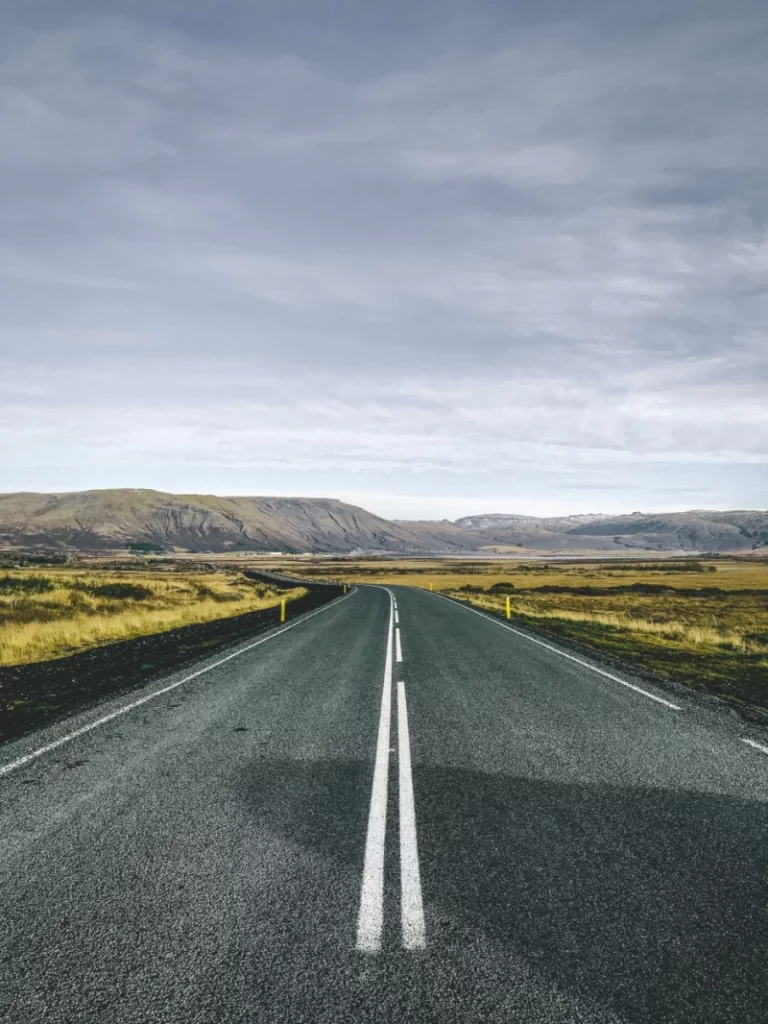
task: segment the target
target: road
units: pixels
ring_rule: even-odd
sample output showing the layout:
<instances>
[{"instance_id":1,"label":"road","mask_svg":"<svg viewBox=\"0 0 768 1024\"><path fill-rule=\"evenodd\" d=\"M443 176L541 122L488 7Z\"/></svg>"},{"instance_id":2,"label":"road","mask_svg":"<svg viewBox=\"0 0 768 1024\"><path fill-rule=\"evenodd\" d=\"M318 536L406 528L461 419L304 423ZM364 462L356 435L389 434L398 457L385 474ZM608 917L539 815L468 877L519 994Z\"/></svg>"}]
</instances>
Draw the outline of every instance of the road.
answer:
<instances>
[{"instance_id":1,"label":"road","mask_svg":"<svg viewBox=\"0 0 768 1024\"><path fill-rule=\"evenodd\" d=\"M768 1017L768 746L734 717L685 694L681 697L581 663L448 600L415 589L365 587L259 641L201 661L193 678L176 675L0 749L0 1019L6 1024L36 1022L179 1022L569 1022L655 1024L763 1024Z\"/></svg>"}]
</instances>

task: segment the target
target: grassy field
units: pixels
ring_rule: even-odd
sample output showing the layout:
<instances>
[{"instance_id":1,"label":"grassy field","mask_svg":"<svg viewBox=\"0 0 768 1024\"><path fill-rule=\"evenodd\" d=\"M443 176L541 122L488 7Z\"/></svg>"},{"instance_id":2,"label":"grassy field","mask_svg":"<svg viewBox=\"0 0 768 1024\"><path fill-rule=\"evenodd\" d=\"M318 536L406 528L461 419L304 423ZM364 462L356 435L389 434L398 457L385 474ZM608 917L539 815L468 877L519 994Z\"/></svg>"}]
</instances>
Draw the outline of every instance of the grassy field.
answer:
<instances>
[{"instance_id":1,"label":"grassy field","mask_svg":"<svg viewBox=\"0 0 768 1024\"><path fill-rule=\"evenodd\" d=\"M508 596L513 620L649 674L674 680L721 697L747 712L768 713L768 560L753 558L717 560L667 560L570 562L554 561L410 560L282 559L282 568L305 576L354 582L408 585L434 590L504 616Z\"/></svg>"},{"instance_id":2,"label":"grassy field","mask_svg":"<svg viewBox=\"0 0 768 1024\"><path fill-rule=\"evenodd\" d=\"M22 664L61 657L105 643L161 632L182 626L211 621L277 605L283 597L290 602L306 593L303 587L280 592L246 578L239 572L219 572L161 563L133 568L103 568L95 560L92 567L78 568L56 566L0 570L0 665Z\"/></svg>"}]
</instances>

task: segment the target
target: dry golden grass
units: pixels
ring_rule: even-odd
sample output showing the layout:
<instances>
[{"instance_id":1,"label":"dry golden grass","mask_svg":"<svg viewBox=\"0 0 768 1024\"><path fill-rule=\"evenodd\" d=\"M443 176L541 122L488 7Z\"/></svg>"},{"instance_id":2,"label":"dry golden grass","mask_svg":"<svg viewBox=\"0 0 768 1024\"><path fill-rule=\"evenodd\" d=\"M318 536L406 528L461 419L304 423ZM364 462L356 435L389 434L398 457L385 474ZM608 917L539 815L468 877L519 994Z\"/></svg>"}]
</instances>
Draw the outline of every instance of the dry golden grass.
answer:
<instances>
[{"instance_id":1,"label":"dry golden grass","mask_svg":"<svg viewBox=\"0 0 768 1024\"><path fill-rule=\"evenodd\" d=\"M731 600L727 606L718 605L719 618L708 606L691 607L684 599L651 597L644 600L635 596L628 600L624 596L584 598L578 595L539 596L535 598L510 596L511 615L533 619L590 623L647 635L685 648L702 646L738 648L744 651L768 652L768 615L764 606L757 601ZM506 611L505 597L486 594L466 594L454 589L448 595L464 599L479 607L502 614ZM753 638L760 635L761 625L765 633L765 642Z\"/></svg>"},{"instance_id":2,"label":"dry golden grass","mask_svg":"<svg viewBox=\"0 0 768 1024\"><path fill-rule=\"evenodd\" d=\"M739 591L750 589L768 590L768 561L755 559L731 560L642 560L573 562L528 560L438 559L406 559L288 558L277 559L252 559L249 564L266 569L273 568L309 578L342 580L348 582L414 586L448 592L468 583L488 588L497 583L508 582L521 589L533 589L541 586L588 587L626 586L633 584L661 584L665 587L685 590L706 588Z\"/></svg>"},{"instance_id":3,"label":"dry golden grass","mask_svg":"<svg viewBox=\"0 0 768 1024\"><path fill-rule=\"evenodd\" d=\"M20 664L60 657L106 643L164 631L186 625L211 621L277 605L282 598L292 601L306 593L303 587L281 592L247 579L239 573L171 571L113 571L98 568L78 570L51 568L0 571L0 665Z\"/></svg>"}]
</instances>

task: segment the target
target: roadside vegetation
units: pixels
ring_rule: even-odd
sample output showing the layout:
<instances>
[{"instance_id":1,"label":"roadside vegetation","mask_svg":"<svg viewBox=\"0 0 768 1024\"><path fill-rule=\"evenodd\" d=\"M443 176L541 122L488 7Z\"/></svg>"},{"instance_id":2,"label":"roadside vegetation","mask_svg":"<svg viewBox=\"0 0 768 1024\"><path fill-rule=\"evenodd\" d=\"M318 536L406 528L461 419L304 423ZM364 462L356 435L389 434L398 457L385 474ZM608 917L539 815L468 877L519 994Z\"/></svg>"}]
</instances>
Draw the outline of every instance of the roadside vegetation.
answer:
<instances>
[{"instance_id":1,"label":"roadside vegetation","mask_svg":"<svg viewBox=\"0 0 768 1024\"><path fill-rule=\"evenodd\" d=\"M237 571L190 570L173 562L126 568L111 568L95 562L86 568L52 566L16 569L0 569L0 665L16 665L62 657L109 642L157 633L188 625L230 617L277 605L284 598L289 602L307 593L303 587L281 590L248 579Z\"/></svg>"},{"instance_id":2,"label":"roadside vegetation","mask_svg":"<svg viewBox=\"0 0 768 1024\"><path fill-rule=\"evenodd\" d=\"M292 565L283 559L282 568L308 577L337 578L351 582L407 585L430 589L505 617L507 597L513 621L649 675L674 680L725 699L746 712L768 713L768 560L755 558L720 558L628 561L608 560L584 562L445 559L388 560L304 559Z\"/></svg>"}]
</instances>

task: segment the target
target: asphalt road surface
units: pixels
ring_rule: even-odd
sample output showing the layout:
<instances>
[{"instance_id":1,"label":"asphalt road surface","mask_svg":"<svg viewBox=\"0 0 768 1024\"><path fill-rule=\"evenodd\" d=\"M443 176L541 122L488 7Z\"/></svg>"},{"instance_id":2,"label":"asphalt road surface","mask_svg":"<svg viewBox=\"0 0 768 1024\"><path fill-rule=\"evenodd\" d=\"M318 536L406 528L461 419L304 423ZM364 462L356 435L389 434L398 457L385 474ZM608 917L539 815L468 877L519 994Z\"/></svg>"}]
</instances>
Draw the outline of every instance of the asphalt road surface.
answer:
<instances>
[{"instance_id":1,"label":"asphalt road surface","mask_svg":"<svg viewBox=\"0 0 768 1024\"><path fill-rule=\"evenodd\" d=\"M192 1024L196 1022L635 1022L639 1024L766 1024L768 1009L768 743L733 716L685 693L657 690L620 673L607 673L438 596L405 588L360 588L283 630L202 661L192 679L180 674L0 748L0 1021Z\"/></svg>"}]
</instances>

